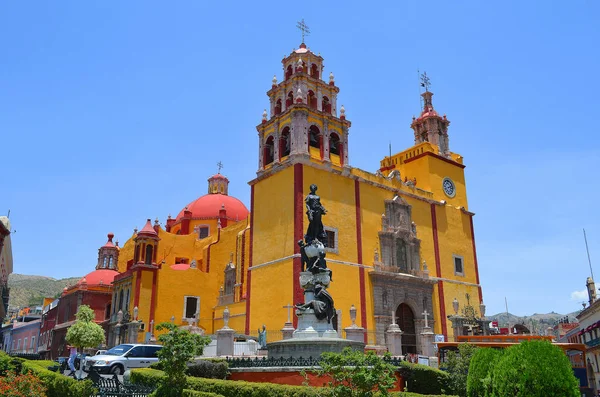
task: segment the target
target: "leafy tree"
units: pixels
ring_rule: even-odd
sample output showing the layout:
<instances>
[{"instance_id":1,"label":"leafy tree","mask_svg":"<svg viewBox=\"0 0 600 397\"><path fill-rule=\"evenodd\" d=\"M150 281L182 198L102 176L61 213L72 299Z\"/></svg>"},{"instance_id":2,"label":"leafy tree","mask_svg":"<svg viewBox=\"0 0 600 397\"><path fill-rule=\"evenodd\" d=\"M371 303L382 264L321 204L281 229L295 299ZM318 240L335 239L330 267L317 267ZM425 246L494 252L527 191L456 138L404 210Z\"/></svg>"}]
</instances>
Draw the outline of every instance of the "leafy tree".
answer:
<instances>
[{"instance_id":1,"label":"leafy tree","mask_svg":"<svg viewBox=\"0 0 600 397\"><path fill-rule=\"evenodd\" d=\"M182 329L172 323L162 322L155 328L159 331L165 330L169 332L159 335L158 339L164 347L157 352L167 379L160 384L156 392L156 396L164 397L173 396L181 396L186 383L186 379L185 375L188 362L193 358L197 356L202 355L204 347L210 343L210 338L195 334L191 334L188 330Z\"/></svg>"},{"instance_id":2,"label":"leafy tree","mask_svg":"<svg viewBox=\"0 0 600 397\"><path fill-rule=\"evenodd\" d=\"M491 374L495 365L503 355L503 350L499 350L490 348L478 348L472 357L469 367L467 381L467 397L484 397L491 396Z\"/></svg>"},{"instance_id":3,"label":"leafy tree","mask_svg":"<svg viewBox=\"0 0 600 397\"><path fill-rule=\"evenodd\" d=\"M545 397L549 395L568 397L580 397L578 381L575 377L569 360L562 350L548 342L540 340L522 342L507 349L502 357L494 367L491 375L492 397Z\"/></svg>"},{"instance_id":4,"label":"leafy tree","mask_svg":"<svg viewBox=\"0 0 600 397\"><path fill-rule=\"evenodd\" d=\"M463 343L458 345L458 352L450 351L447 356L446 363L446 369L450 376L450 383L453 390L456 395L463 397L467 395L467 377L471 359L477 349L476 346L467 343Z\"/></svg>"},{"instance_id":5,"label":"leafy tree","mask_svg":"<svg viewBox=\"0 0 600 397\"><path fill-rule=\"evenodd\" d=\"M323 353L321 357L320 368L312 372L319 376L327 376L331 378L327 385L332 389L333 396L338 397L356 397L387 396L389 395L388 391L393 388L396 379L394 375L396 368L372 352L365 353L347 348L340 353Z\"/></svg>"},{"instance_id":6,"label":"leafy tree","mask_svg":"<svg viewBox=\"0 0 600 397\"><path fill-rule=\"evenodd\" d=\"M81 305L76 314L77 321L71 326L69 328L66 335L66 340L70 345L74 346L78 349L90 348L95 347L105 342L105 333L103 328L94 322L95 315L93 310L87 305Z\"/></svg>"}]
</instances>

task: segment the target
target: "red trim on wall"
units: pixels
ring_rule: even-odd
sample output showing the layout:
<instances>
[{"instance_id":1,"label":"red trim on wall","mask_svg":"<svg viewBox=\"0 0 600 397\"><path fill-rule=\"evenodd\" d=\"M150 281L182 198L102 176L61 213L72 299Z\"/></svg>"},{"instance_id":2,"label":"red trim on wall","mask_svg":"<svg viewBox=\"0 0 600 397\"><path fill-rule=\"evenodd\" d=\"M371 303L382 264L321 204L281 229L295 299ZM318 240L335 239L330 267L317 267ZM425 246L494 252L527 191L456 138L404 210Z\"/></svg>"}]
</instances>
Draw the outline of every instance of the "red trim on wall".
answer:
<instances>
[{"instance_id":1,"label":"red trim on wall","mask_svg":"<svg viewBox=\"0 0 600 397\"><path fill-rule=\"evenodd\" d=\"M134 300L134 307L139 307L139 303L141 284L141 270L137 270L136 279L136 288Z\"/></svg>"},{"instance_id":2,"label":"red trim on wall","mask_svg":"<svg viewBox=\"0 0 600 397\"><path fill-rule=\"evenodd\" d=\"M457 162L438 155L432 152L424 152L420 154L413 157L409 159L404 160L404 163L409 163L420 158L427 156L431 156L448 163L457 166L463 170L466 166Z\"/></svg>"},{"instance_id":3,"label":"red trim on wall","mask_svg":"<svg viewBox=\"0 0 600 397\"><path fill-rule=\"evenodd\" d=\"M471 234L473 251L474 259L475 272L476 276L476 281L478 285L478 286L479 299L481 303L483 300L482 294L482 290L480 285L480 280L479 276L478 265L476 249L473 220L473 216L471 214L469 217L470 222Z\"/></svg>"},{"instance_id":4,"label":"red trim on wall","mask_svg":"<svg viewBox=\"0 0 600 397\"><path fill-rule=\"evenodd\" d=\"M447 328L447 320L446 313L444 296L443 281L439 280L438 283L438 292L440 299L440 311L442 330L443 336L444 334L445 341L448 341Z\"/></svg>"},{"instance_id":5,"label":"red trim on wall","mask_svg":"<svg viewBox=\"0 0 600 397\"><path fill-rule=\"evenodd\" d=\"M248 260L247 281L246 304L245 333L248 335L250 331L250 309L251 287L251 269L253 262L253 242L254 220L254 189L255 185L251 185L250 222L250 235Z\"/></svg>"},{"instance_id":6,"label":"red trim on wall","mask_svg":"<svg viewBox=\"0 0 600 397\"><path fill-rule=\"evenodd\" d=\"M246 229L242 232L241 245L241 254L240 275L240 280L239 301L243 300L243 292L245 276L244 274L245 268L245 236L248 229Z\"/></svg>"},{"instance_id":7,"label":"red trim on wall","mask_svg":"<svg viewBox=\"0 0 600 397\"><path fill-rule=\"evenodd\" d=\"M303 239L303 210L304 206L303 191L303 164L298 163L294 165L294 243L302 239ZM294 257L293 262L293 303L299 303L304 301L302 288L300 286L299 280L301 268L301 257ZM294 254L300 254L300 247L296 244L294 244ZM294 315L293 322L295 327L297 327L297 317Z\"/></svg>"},{"instance_id":8,"label":"red trim on wall","mask_svg":"<svg viewBox=\"0 0 600 397\"><path fill-rule=\"evenodd\" d=\"M439 250L438 235L436 213L435 203L434 205L432 202L431 207L432 228L433 236L434 248L436 267L436 277L442 277L441 270L441 263ZM447 329L446 318L445 301L443 291L443 282L438 280L438 288L440 307L440 318L442 326L442 331L447 341Z\"/></svg>"},{"instance_id":9,"label":"red trim on wall","mask_svg":"<svg viewBox=\"0 0 600 397\"><path fill-rule=\"evenodd\" d=\"M362 233L361 214L360 191L360 185L358 180L355 180L355 203L356 215L355 219L356 225L357 258L357 263L361 265L363 264L362 248ZM360 294L361 316L361 327L367 328L366 296L365 275L365 269L361 266L359 269L359 286ZM364 337L364 342L367 343L367 335L365 332Z\"/></svg>"},{"instance_id":10,"label":"red trim on wall","mask_svg":"<svg viewBox=\"0 0 600 397\"><path fill-rule=\"evenodd\" d=\"M149 324L154 320L155 314L156 297L157 293L157 270L153 271L152 292L150 306Z\"/></svg>"}]
</instances>

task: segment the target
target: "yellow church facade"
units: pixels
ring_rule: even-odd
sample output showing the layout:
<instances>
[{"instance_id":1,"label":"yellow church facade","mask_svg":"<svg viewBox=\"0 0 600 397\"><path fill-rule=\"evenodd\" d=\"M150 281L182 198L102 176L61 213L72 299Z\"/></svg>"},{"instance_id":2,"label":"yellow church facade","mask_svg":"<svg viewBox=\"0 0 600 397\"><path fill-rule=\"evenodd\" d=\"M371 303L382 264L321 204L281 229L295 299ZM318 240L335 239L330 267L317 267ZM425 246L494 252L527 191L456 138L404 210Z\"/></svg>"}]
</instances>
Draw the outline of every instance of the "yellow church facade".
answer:
<instances>
[{"instance_id":1,"label":"yellow church facade","mask_svg":"<svg viewBox=\"0 0 600 397\"><path fill-rule=\"evenodd\" d=\"M326 258L333 280L329 288L338 314L335 325L340 332L351 323L349 312L353 305L357 310L357 324L365 329L365 342L371 345L385 345L385 331L394 318L404 332L403 344L407 352L417 352L426 317L436 333L452 340L453 330L447 314L452 314L455 299L465 306L465 293L475 302L483 300L478 272L472 213L468 208L463 158L449 149L447 117L438 115L432 104L432 92L423 93L424 107L419 117L412 120L415 145L382 160L375 174L351 167L349 147L351 124L346 118L344 106L338 107L338 88L332 74L326 82L322 77L323 59L303 45L282 60L284 73L281 83L275 77L269 92L270 110L257 127L259 165L256 178L249 182L251 190L250 208L228 194L228 179L219 173L209 179L208 193L189 204L174 218L169 217L164 225L149 220L120 249L111 310L111 324L117 324L117 312L131 313L136 308L137 318L145 325L137 340L142 341L153 334L153 326L166 320L181 324L196 323L209 335L223 326L222 316L226 306L232 315L228 325L242 335L255 335L258 328L267 326L269 341L281 339L280 331L287 319L287 306L302 302L303 296L299 283L301 264L299 240L303 239L307 227L305 197L311 184L317 184L321 202L328 212L323 218L327 238Z\"/></svg>"}]
</instances>

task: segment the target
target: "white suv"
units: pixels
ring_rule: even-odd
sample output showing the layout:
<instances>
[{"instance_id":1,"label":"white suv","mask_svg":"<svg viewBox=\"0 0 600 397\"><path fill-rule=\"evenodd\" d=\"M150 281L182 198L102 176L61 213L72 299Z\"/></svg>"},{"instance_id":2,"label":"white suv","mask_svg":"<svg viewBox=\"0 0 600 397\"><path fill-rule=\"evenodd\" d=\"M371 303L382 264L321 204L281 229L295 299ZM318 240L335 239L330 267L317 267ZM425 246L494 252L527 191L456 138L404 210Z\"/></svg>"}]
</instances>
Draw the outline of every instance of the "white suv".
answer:
<instances>
[{"instance_id":1,"label":"white suv","mask_svg":"<svg viewBox=\"0 0 600 397\"><path fill-rule=\"evenodd\" d=\"M157 352L163 347L159 345L131 344L121 344L110 349L103 354L87 357L85 364L86 370L92 370L102 374L111 374L121 375L128 369L149 367L153 363L158 362Z\"/></svg>"}]
</instances>

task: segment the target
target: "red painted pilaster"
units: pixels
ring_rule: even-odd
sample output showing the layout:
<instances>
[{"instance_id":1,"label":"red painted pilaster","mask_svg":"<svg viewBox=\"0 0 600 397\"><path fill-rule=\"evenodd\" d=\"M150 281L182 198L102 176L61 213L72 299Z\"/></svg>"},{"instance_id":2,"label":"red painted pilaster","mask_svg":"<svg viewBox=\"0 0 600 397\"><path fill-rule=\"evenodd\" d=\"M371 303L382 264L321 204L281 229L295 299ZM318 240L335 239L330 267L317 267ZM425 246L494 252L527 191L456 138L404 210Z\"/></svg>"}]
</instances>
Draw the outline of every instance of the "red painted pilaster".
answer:
<instances>
[{"instance_id":1,"label":"red painted pilaster","mask_svg":"<svg viewBox=\"0 0 600 397\"><path fill-rule=\"evenodd\" d=\"M141 270L137 270L136 275L136 287L134 299L134 307L139 307L139 302L141 286Z\"/></svg>"},{"instance_id":2,"label":"red painted pilaster","mask_svg":"<svg viewBox=\"0 0 600 397\"><path fill-rule=\"evenodd\" d=\"M251 203L250 214L250 234L248 262L247 281L246 306L246 314L245 333L248 335L250 331L250 318L251 310L250 312L251 292L251 269L253 262L253 242L254 220L254 189L255 185L251 185Z\"/></svg>"},{"instance_id":3,"label":"red painted pilaster","mask_svg":"<svg viewBox=\"0 0 600 397\"><path fill-rule=\"evenodd\" d=\"M482 302L483 300L482 294L482 290L480 284L480 280L479 275L476 248L474 230L473 219L473 215L469 216L470 223L472 242L473 251L474 259L475 272L476 276L476 281L478 285L479 301Z\"/></svg>"},{"instance_id":4,"label":"red painted pilaster","mask_svg":"<svg viewBox=\"0 0 600 397\"><path fill-rule=\"evenodd\" d=\"M303 165L298 163L294 165L294 242L297 242L303 238L303 217L304 213L303 184ZM303 292L299 282L301 267L301 257L294 257L293 262L293 302L294 304L303 302ZM300 247L296 244L294 244L294 254L300 254ZM295 327L297 327L297 317L294 315L293 322Z\"/></svg>"},{"instance_id":5,"label":"red painted pilaster","mask_svg":"<svg viewBox=\"0 0 600 397\"><path fill-rule=\"evenodd\" d=\"M439 250L438 235L437 225L436 212L435 204L431 203L431 211L432 225L434 248L436 267L436 277L442 277L441 270L441 263ZM442 327L442 332L446 339L448 338L447 333L447 322L445 306L445 301L443 289L443 282L438 280L438 290L440 309L440 319Z\"/></svg>"},{"instance_id":6,"label":"red painted pilaster","mask_svg":"<svg viewBox=\"0 0 600 397\"><path fill-rule=\"evenodd\" d=\"M152 290L150 308L149 324L154 320L155 316L156 299L157 293L157 275L158 271L156 269L153 271Z\"/></svg>"},{"instance_id":7,"label":"red painted pilaster","mask_svg":"<svg viewBox=\"0 0 600 397\"><path fill-rule=\"evenodd\" d=\"M360 191L360 185L358 180L355 180L355 206L356 214L355 212L356 231L357 253L357 263L361 265L363 264L362 246L362 231L361 214ZM366 296L365 268L361 266L359 269L359 282L361 313L361 327L367 328ZM367 335L365 332L364 338L364 342L367 343Z\"/></svg>"}]
</instances>

